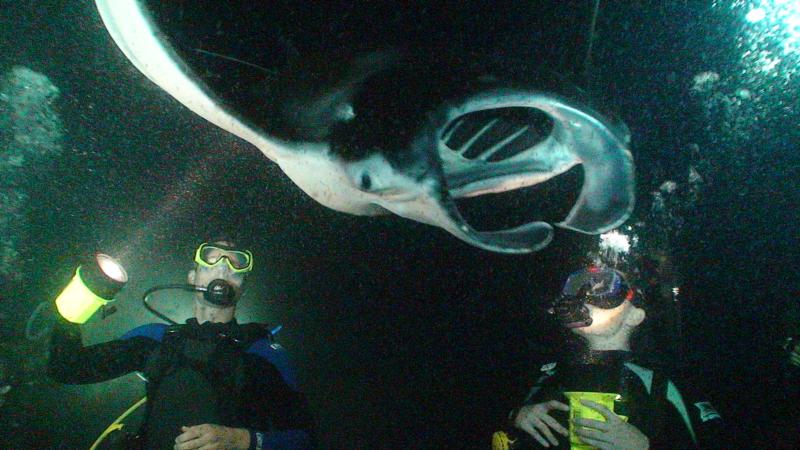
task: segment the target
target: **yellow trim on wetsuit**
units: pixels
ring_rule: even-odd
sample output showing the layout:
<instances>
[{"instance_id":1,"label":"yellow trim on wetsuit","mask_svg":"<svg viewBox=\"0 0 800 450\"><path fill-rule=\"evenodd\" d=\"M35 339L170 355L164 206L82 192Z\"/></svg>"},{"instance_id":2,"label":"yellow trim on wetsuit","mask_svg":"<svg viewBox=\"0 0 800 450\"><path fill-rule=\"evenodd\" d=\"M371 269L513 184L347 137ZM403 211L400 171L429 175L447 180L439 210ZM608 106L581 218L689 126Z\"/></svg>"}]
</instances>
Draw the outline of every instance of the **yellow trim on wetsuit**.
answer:
<instances>
[{"instance_id":1,"label":"yellow trim on wetsuit","mask_svg":"<svg viewBox=\"0 0 800 450\"><path fill-rule=\"evenodd\" d=\"M147 401L147 397L145 396L130 407L104 430L102 434L98 437L89 450L95 450L100 443L109 435L113 432L124 428L124 426L121 422Z\"/></svg>"}]
</instances>

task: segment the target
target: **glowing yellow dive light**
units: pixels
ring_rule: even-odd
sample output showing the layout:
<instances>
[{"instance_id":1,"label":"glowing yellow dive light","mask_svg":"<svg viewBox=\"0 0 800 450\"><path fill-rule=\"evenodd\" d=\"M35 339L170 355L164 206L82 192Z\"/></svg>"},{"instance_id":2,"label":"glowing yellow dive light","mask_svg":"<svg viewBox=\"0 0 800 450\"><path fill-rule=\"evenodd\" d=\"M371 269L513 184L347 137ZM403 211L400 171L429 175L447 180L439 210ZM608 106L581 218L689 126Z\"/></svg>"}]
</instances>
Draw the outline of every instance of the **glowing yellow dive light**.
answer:
<instances>
[{"instance_id":1,"label":"glowing yellow dive light","mask_svg":"<svg viewBox=\"0 0 800 450\"><path fill-rule=\"evenodd\" d=\"M114 296L120 291L127 281L128 277L123 267L107 254L97 254L91 264L82 265L77 268L76 273L68 285L59 295L56 300L56 305L59 312L65 319L71 322L80 324L84 323L102 306L113 300Z\"/></svg>"},{"instance_id":2,"label":"glowing yellow dive light","mask_svg":"<svg viewBox=\"0 0 800 450\"><path fill-rule=\"evenodd\" d=\"M614 413L615 406L615 402L620 402L624 400L621 395L617 393L589 392L564 392L564 394L569 400L570 411L569 414L569 426L570 450L589 450L597 448L584 443L576 433L576 426L573 421L577 418L582 418L602 421L606 421L605 417L598 411L581 403L581 400L589 400L601 404ZM627 422L629 417L617 414L623 421Z\"/></svg>"}]
</instances>

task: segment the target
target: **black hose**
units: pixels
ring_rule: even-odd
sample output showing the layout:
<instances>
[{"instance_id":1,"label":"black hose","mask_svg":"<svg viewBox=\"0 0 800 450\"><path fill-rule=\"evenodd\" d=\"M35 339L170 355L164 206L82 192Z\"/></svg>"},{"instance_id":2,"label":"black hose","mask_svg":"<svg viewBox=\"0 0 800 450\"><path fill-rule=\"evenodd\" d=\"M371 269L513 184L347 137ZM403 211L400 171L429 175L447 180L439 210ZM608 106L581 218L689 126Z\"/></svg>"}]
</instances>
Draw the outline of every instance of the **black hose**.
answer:
<instances>
[{"instance_id":1,"label":"black hose","mask_svg":"<svg viewBox=\"0 0 800 450\"><path fill-rule=\"evenodd\" d=\"M190 284L169 284L167 285L163 285L155 286L147 290L142 297L142 301L145 307L152 313L163 320L173 325L178 323L159 311L149 304L148 299L149 295L157 291L170 289L192 291L196 291L195 286Z\"/></svg>"}]
</instances>

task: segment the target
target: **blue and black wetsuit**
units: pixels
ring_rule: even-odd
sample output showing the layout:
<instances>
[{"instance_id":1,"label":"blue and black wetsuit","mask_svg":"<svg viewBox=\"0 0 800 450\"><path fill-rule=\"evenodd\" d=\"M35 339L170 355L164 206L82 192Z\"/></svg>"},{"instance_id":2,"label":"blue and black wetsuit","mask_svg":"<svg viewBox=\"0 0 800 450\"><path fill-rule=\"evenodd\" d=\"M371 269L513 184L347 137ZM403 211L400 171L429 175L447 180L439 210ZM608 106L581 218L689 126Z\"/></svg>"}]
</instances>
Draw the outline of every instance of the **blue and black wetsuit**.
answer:
<instances>
[{"instance_id":1,"label":"blue and black wetsuit","mask_svg":"<svg viewBox=\"0 0 800 450\"><path fill-rule=\"evenodd\" d=\"M181 325L149 324L132 330L119 339L90 346L83 346L79 327L60 318L52 337L49 367L50 376L61 382L72 384L94 383L109 380L138 370L147 380L147 408L137 444L145 448L172 448L181 427L208 423L249 430L252 449L303 449L312 447L311 421L304 395L298 390L285 349L272 342L264 328L256 324L210 323L199 324L194 318Z\"/></svg>"}]
</instances>

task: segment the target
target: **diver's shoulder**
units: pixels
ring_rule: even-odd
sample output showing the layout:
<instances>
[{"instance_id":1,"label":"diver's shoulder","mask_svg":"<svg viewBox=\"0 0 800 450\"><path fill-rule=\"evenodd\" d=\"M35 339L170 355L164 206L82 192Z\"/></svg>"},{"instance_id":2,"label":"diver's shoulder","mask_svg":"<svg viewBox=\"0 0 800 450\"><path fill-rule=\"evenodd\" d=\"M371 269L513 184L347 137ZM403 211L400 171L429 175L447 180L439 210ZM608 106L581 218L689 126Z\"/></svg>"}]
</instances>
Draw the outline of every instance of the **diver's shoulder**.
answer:
<instances>
[{"instance_id":1,"label":"diver's shoulder","mask_svg":"<svg viewBox=\"0 0 800 450\"><path fill-rule=\"evenodd\" d=\"M252 342L246 349L246 352L269 360L273 358L280 357L289 354L285 347L269 338L265 337Z\"/></svg>"},{"instance_id":2,"label":"diver's shoulder","mask_svg":"<svg viewBox=\"0 0 800 450\"><path fill-rule=\"evenodd\" d=\"M637 374L643 381L648 380L648 384L653 383L657 380L660 380L666 390L674 390L682 395L693 398L701 398L706 395L704 393L707 381L703 379L702 374L693 372L690 368L673 362L656 359L648 359L642 360L637 358L625 362L625 367L629 370Z\"/></svg>"},{"instance_id":3,"label":"diver's shoulder","mask_svg":"<svg viewBox=\"0 0 800 450\"><path fill-rule=\"evenodd\" d=\"M678 377L685 369L682 365L677 363L673 360L669 360L659 356L642 354L640 353L632 353L630 358L626 360L626 363L631 364L661 373Z\"/></svg>"},{"instance_id":4,"label":"diver's shoulder","mask_svg":"<svg viewBox=\"0 0 800 450\"><path fill-rule=\"evenodd\" d=\"M292 389L298 389L295 373L288 351L284 347L268 338L263 338L252 343L244 352L253 356L255 361L261 361L257 364L267 364L272 366L279 372L281 376Z\"/></svg>"},{"instance_id":5,"label":"diver's shoulder","mask_svg":"<svg viewBox=\"0 0 800 450\"><path fill-rule=\"evenodd\" d=\"M142 337L161 342L165 333L169 326L169 325L161 323L151 323L149 324L142 325L132 329L119 338L123 340L131 339L137 337Z\"/></svg>"},{"instance_id":6,"label":"diver's shoulder","mask_svg":"<svg viewBox=\"0 0 800 450\"><path fill-rule=\"evenodd\" d=\"M275 358L279 358L288 352L285 348L274 340L274 337L277 332L270 329L269 325L261 323L253 322L239 325L243 332L243 337L246 343L245 352L256 355L268 360Z\"/></svg>"}]
</instances>

